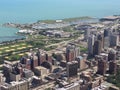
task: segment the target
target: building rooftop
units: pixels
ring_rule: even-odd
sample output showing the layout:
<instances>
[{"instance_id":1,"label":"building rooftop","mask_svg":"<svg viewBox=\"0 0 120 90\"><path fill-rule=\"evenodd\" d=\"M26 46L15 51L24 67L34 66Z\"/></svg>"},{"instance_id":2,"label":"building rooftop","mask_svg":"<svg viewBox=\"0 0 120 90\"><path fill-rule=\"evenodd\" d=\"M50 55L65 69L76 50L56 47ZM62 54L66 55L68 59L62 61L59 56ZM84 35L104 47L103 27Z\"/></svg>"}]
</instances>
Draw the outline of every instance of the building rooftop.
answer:
<instances>
[{"instance_id":1,"label":"building rooftop","mask_svg":"<svg viewBox=\"0 0 120 90\"><path fill-rule=\"evenodd\" d=\"M71 61L73 62L69 62L66 64L75 64L79 62L76 61Z\"/></svg>"},{"instance_id":2,"label":"building rooftop","mask_svg":"<svg viewBox=\"0 0 120 90\"><path fill-rule=\"evenodd\" d=\"M83 57L81 56L77 56L77 58L80 58L78 59L83 60Z\"/></svg>"},{"instance_id":3,"label":"building rooftop","mask_svg":"<svg viewBox=\"0 0 120 90\"><path fill-rule=\"evenodd\" d=\"M41 66L37 66L38 67L34 67L36 68L34 69L43 70L47 68Z\"/></svg>"},{"instance_id":4,"label":"building rooftop","mask_svg":"<svg viewBox=\"0 0 120 90\"><path fill-rule=\"evenodd\" d=\"M79 85L79 83L75 83L77 82L71 84L64 86L66 87L54 89L57 90L69 90L74 87Z\"/></svg>"},{"instance_id":5,"label":"building rooftop","mask_svg":"<svg viewBox=\"0 0 120 90\"><path fill-rule=\"evenodd\" d=\"M22 80L20 81L13 81L9 83L11 84L6 83L1 86L5 88L6 88L6 89L11 87L14 86L27 82L26 80Z\"/></svg>"},{"instance_id":6,"label":"building rooftop","mask_svg":"<svg viewBox=\"0 0 120 90\"><path fill-rule=\"evenodd\" d=\"M106 90L107 87L105 85L101 85L101 86L96 87L91 90Z\"/></svg>"}]
</instances>

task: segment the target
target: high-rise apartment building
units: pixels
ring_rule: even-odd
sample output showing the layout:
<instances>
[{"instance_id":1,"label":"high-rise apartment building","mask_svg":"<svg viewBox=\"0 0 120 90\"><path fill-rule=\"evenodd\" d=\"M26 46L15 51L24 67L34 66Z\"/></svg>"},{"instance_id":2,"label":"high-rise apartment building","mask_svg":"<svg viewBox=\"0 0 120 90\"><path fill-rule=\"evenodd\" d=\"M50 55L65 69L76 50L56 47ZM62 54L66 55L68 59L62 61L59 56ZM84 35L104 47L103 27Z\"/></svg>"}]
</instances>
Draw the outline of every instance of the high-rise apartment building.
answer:
<instances>
[{"instance_id":1,"label":"high-rise apartment building","mask_svg":"<svg viewBox=\"0 0 120 90\"><path fill-rule=\"evenodd\" d=\"M88 52L89 56L93 55L93 47L95 40L95 35L90 35L88 38Z\"/></svg>"},{"instance_id":2,"label":"high-rise apartment building","mask_svg":"<svg viewBox=\"0 0 120 90\"><path fill-rule=\"evenodd\" d=\"M107 74L106 73L107 67L107 61L103 60L99 60L98 63L98 68L97 73L103 75Z\"/></svg>"},{"instance_id":3,"label":"high-rise apartment building","mask_svg":"<svg viewBox=\"0 0 120 90\"><path fill-rule=\"evenodd\" d=\"M101 46L101 42L102 41L99 40L95 41L93 48L93 55L99 55L100 54L102 49Z\"/></svg>"},{"instance_id":4,"label":"high-rise apartment building","mask_svg":"<svg viewBox=\"0 0 120 90\"><path fill-rule=\"evenodd\" d=\"M73 61L71 62L67 62L67 68L66 66L67 70L67 74L68 78L71 77L76 76L77 75L78 63L77 61Z\"/></svg>"},{"instance_id":5,"label":"high-rise apartment building","mask_svg":"<svg viewBox=\"0 0 120 90\"><path fill-rule=\"evenodd\" d=\"M69 62L74 61L76 57L80 55L80 51L79 47L78 47L74 45L68 45L66 49L66 58L67 62Z\"/></svg>"}]
</instances>

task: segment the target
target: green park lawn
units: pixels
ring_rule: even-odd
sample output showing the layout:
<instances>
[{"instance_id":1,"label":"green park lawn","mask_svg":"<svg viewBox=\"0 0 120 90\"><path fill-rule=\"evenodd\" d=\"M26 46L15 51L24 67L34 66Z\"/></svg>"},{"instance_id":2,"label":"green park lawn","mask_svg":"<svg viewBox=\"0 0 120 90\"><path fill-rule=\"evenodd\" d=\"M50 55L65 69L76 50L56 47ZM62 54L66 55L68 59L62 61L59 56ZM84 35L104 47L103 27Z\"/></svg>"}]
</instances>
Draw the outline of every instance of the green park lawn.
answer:
<instances>
[{"instance_id":1,"label":"green park lawn","mask_svg":"<svg viewBox=\"0 0 120 90\"><path fill-rule=\"evenodd\" d=\"M30 45L26 44L28 43L17 43L19 44L10 45L0 46L0 55L8 53L15 52L29 48L31 48L34 46Z\"/></svg>"}]
</instances>

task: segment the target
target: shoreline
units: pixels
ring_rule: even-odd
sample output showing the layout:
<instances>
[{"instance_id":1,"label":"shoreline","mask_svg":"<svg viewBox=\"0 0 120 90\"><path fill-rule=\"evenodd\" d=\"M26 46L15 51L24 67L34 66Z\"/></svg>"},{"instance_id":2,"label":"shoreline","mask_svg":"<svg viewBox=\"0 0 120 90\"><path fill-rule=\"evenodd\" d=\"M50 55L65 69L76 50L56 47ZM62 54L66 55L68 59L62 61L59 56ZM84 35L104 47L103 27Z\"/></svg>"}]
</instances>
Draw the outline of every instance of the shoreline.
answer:
<instances>
[{"instance_id":1,"label":"shoreline","mask_svg":"<svg viewBox=\"0 0 120 90\"><path fill-rule=\"evenodd\" d=\"M80 17L66 18L62 19L50 20L39 20L33 23L29 24L29 22L24 24L12 23L8 22L10 23L5 23L0 26L10 28L15 28L19 30L30 29L32 28L32 30L35 29L31 27L33 26L40 23L40 24L45 23L47 27L48 24L54 24L52 25L62 23L64 24L71 23L68 25L73 24L79 22L83 22L83 21L87 22L87 21L96 19L98 18L94 18L87 16L82 16L84 17ZM0 44L9 42L13 41L13 42L17 40L21 40L22 39L23 41L23 38L20 39L10 40L5 41L7 40L3 41L1 41ZM26 38L26 35L24 34L20 34L16 32L15 34L19 36L19 35L22 36L24 35Z\"/></svg>"},{"instance_id":2,"label":"shoreline","mask_svg":"<svg viewBox=\"0 0 120 90\"><path fill-rule=\"evenodd\" d=\"M76 17L70 18L58 19L54 19L56 20L52 19L38 20L35 22L30 24L28 21L28 23L18 24L20 23L13 23L11 22L2 24L1 26L6 27L11 27L20 29L22 28L18 28L19 26L20 25L30 25L38 23L41 23L52 24L64 22L68 23L67 22L69 23L70 22L85 21L84 20L86 21L87 20L99 19L97 18L95 18L87 16L82 16L84 17ZM58 22L57 23L57 21L58 21Z\"/></svg>"},{"instance_id":3,"label":"shoreline","mask_svg":"<svg viewBox=\"0 0 120 90\"><path fill-rule=\"evenodd\" d=\"M29 22L24 24L12 23L8 22L10 23L5 23L0 26L10 28L15 28L19 30L25 30L23 29L30 30L43 30L50 29L61 28L76 24L83 23L91 23L89 22L90 20L93 21L95 20L95 22L100 22L98 21L102 18L97 18L86 16L82 16L84 17L80 17L66 18L62 19L50 20L51 19L47 20L39 20L35 22L30 24ZM13 41L20 40L18 39L14 39L16 40L9 40L0 42L1 43ZM23 35L19 34L16 32L16 35L24 36L22 35L26 36L27 35L21 34ZM64 27L57 27L55 26L60 24L60 26L64 25L62 26ZM52 25L48 27L45 26L49 26L47 25ZM37 28L40 26L41 26L41 28ZM53 28L53 26L54 25L55 28ZM23 38L20 39L21 40L22 39L23 41ZM46 27L47 28L43 28L45 27ZM52 27L52 28L48 28L51 27Z\"/></svg>"}]
</instances>

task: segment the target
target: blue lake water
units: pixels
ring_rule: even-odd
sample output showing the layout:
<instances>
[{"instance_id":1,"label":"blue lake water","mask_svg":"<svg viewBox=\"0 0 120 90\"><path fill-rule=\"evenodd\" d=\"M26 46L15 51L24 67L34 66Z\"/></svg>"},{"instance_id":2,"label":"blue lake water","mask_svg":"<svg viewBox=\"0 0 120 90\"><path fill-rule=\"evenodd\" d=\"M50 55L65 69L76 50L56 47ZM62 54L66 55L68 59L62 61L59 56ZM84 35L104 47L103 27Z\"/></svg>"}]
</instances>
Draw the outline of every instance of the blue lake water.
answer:
<instances>
[{"instance_id":1,"label":"blue lake water","mask_svg":"<svg viewBox=\"0 0 120 90\"><path fill-rule=\"evenodd\" d=\"M120 13L120 0L0 0L0 24L7 23L7 22L24 23L30 23L34 22L38 20L53 19L60 19L74 17L87 16L98 17L98 18L106 16L115 15L119 15ZM15 34L18 30L15 29L2 27L0 25L0 41L12 40L16 38L18 38L20 37Z\"/></svg>"}]
</instances>

